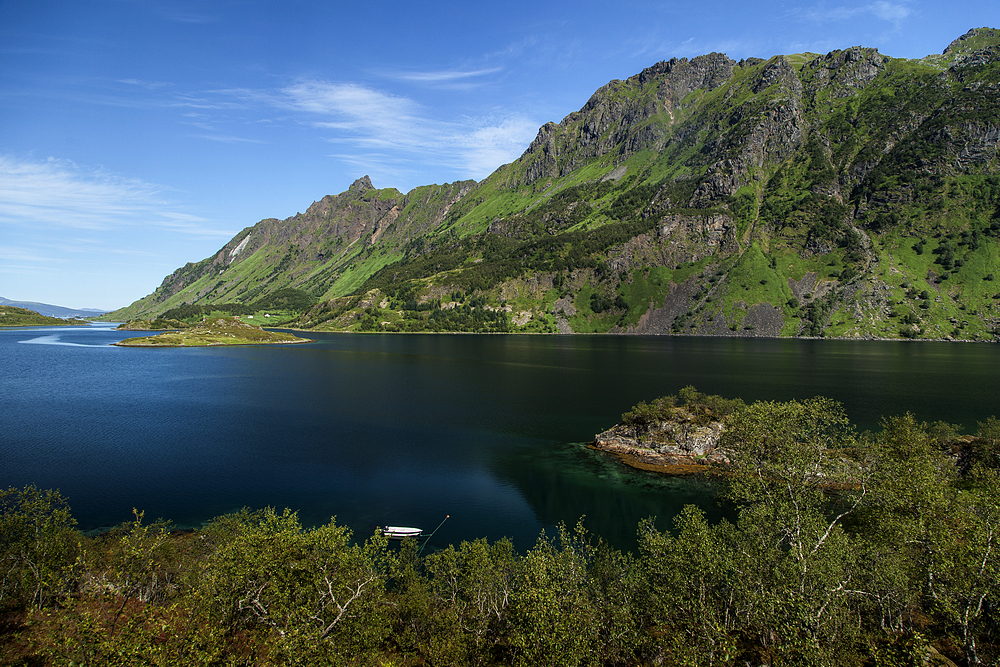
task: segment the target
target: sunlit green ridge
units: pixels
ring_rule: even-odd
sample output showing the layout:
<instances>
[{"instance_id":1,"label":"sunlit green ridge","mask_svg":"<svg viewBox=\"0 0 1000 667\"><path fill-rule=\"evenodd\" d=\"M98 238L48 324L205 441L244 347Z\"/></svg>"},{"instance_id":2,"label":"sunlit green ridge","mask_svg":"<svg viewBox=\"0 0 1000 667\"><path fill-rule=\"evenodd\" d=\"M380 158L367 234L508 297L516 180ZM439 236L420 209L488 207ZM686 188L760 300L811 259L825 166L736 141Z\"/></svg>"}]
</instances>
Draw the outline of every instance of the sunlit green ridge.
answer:
<instances>
[{"instance_id":1,"label":"sunlit green ridge","mask_svg":"<svg viewBox=\"0 0 1000 667\"><path fill-rule=\"evenodd\" d=\"M579 110L543 127L523 155L480 181L418 187L405 195L391 188L375 189L365 176L340 195L325 197L290 219L265 220L241 232L213 257L177 270L153 293L109 318L148 318L185 304L254 304L281 289L298 289L316 303L295 321L298 327L356 331L476 331L677 333L726 335L948 338L992 341L1000 330L1000 174L997 161L1000 32L978 28L956 40L941 55L916 60L892 59L871 48L853 47L821 55L806 53L736 62L719 53L658 63L631 78L606 84Z\"/></svg>"}]
</instances>

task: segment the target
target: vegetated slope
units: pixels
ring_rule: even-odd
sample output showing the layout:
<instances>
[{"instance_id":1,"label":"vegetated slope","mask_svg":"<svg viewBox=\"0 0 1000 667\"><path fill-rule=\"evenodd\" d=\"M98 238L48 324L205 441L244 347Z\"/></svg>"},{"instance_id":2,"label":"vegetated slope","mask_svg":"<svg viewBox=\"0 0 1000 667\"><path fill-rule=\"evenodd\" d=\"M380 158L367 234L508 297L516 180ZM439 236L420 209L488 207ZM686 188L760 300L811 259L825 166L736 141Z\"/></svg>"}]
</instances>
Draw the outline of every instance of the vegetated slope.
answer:
<instances>
[{"instance_id":1,"label":"vegetated slope","mask_svg":"<svg viewBox=\"0 0 1000 667\"><path fill-rule=\"evenodd\" d=\"M74 325L84 325L89 324L85 321L81 320L69 320L46 316L32 310L11 305L0 305L0 326L31 326Z\"/></svg>"},{"instance_id":2,"label":"vegetated slope","mask_svg":"<svg viewBox=\"0 0 1000 667\"><path fill-rule=\"evenodd\" d=\"M543 127L522 157L480 182L418 188L404 197L394 190L374 190L364 178L343 195L321 199L302 217L265 221L237 236L214 257L176 271L156 292L126 309L130 316L154 314L183 303L247 302L282 287L304 289L321 301L298 320L298 326L354 330L574 331L735 335L812 335L992 339L1000 329L1000 175L996 156L1000 135L1000 30L973 29L938 55L918 60L891 59L868 47L735 62L720 53L659 63L624 81L613 81L597 91L582 109Z\"/></svg>"},{"instance_id":3,"label":"vegetated slope","mask_svg":"<svg viewBox=\"0 0 1000 667\"><path fill-rule=\"evenodd\" d=\"M438 225L454 202L475 185L473 181L419 187L404 195L394 189L375 189L366 175L354 182L346 192L314 202L306 211L285 220L267 219L243 230L213 256L177 269L151 294L125 308L107 315L105 319L116 320L155 316L184 305L237 304L260 304L264 307L276 307L270 297L294 290L316 299L353 292L374 270L401 257L400 247Z\"/></svg>"}]
</instances>

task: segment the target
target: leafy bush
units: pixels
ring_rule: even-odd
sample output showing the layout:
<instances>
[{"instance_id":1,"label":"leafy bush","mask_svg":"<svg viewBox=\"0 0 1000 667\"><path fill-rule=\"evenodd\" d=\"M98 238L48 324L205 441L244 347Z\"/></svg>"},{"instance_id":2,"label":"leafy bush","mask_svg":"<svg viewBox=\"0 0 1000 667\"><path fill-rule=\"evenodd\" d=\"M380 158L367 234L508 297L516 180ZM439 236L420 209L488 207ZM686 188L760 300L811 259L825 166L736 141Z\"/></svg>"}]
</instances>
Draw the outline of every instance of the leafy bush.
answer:
<instances>
[{"instance_id":1,"label":"leafy bush","mask_svg":"<svg viewBox=\"0 0 1000 667\"><path fill-rule=\"evenodd\" d=\"M306 311L316 303L317 299L310 293L299 289L291 288L283 288L259 300L252 304L253 310L288 310L300 312Z\"/></svg>"},{"instance_id":2,"label":"leafy bush","mask_svg":"<svg viewBox=\"0 0 1000 667\"><path fill-rule=\"evenodd\" d=\"M59 493L31 488L0 491L4 604L48 607L31 613L21 633L5 650L11 664L133 665L336 664L522 665L761 664L829 665L920 664L932 645L960 664L996 664L1000 643L994 616L1000 602L1000 550L1000 422L992 417L980 423L977 437L959 436L956 424L918 422L911 414L886 419L879 434L855 435L840 404L825 398L746 404L685 389L634 409L636 419L656 419L671 411L727 413L723 444L733 460L724 485L733 519L711 523L699 508L687 505L665 532L650 519L640 523L638 553L620 553L586 531L581 520L573 530L562 525L521 554L506 540L464 542L422 557L416 542L392 550L378 533L362 542L334 522L306 529L290 510L247 510L219 517L195 534L170 535L162 522L143 524L142 514L113 532L92 539L79 534Z\"/></svg>"},{"instance_id":3,"label":"leafy bush","mask_svg":"<svg viewBox=\"0 0 1000 667\"><path fill-rule=\"evenodd\" d=\"M78 554L79 535L67 501L57 490L40 490L32 485L21 489L11 487L0 491L0 600L40 608L50 603L53 598L69 590L73 582L72 569Z\"/></svg>"},{"instance_id":4,"label":"leafy bush","mask_svg":"<svg viewBox=\"0 0 1000 667\"><path fill-rule=\"evenodd\" d=\"M650 403L641 402L628 412L622 414L622 423L633 428L644 429L679 416L694 417L699 423L720 420L744 406L742 399L729 399L716 395L710 395L699 392L692 386L686 386L679 391L678 395L670 395L658 398ZM684 408L680 412L678 406Z\"/></svg>"}]
</instances>

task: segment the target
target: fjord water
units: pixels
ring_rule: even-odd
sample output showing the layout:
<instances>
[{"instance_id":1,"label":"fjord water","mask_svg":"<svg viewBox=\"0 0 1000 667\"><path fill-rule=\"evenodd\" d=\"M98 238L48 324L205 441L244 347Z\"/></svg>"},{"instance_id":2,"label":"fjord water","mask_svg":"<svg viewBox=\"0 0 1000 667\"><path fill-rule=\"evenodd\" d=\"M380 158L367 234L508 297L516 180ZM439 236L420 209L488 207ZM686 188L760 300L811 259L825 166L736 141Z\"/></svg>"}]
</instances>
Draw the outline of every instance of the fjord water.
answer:
<instances>
[{"instance_id":1,"label":"fjord water","mask_svg":"<svg viewBox=\"0 0 1000 667\"><path fill-rule=\"evenodd\" d=\"M434 543L509 536L521 550L530 547L541 530L586 516L585 526L620 547L630 547L639 519L655 515L661 528L687 502L718 514L710 485L630 470L584 445L634 404L693 385L702 391L753 400L784 400L824 395L842 402L858 428L877 430L880 417L911 411L922 420L945 420L975 431L976 422L1000 411L1000 346L992 344L676 337L465 335L368 335L312 334L314 343L290 346L171 349L116 348L109 344L138 333L97 326L0 330L0 485L60 488L83 529L99 529L130 519L133 507L183 526L197 526L214 516L244 507L292 507L307 526L322 523L334 516L363 537L381 523L432 528L450 514Z\"/></svg>"}]
</instances>

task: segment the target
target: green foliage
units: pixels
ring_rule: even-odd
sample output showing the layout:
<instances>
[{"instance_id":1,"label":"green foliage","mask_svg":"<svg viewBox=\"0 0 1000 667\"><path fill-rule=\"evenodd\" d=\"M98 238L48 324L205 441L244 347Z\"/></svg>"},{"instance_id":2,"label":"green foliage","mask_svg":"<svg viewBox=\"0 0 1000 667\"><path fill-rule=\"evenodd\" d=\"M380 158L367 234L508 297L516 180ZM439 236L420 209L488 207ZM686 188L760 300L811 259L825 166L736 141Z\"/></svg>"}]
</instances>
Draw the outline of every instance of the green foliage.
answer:
<instances>
[{"instance_id":1,"label":"green foliage","mask_svg":"<svg viewBox=\"0 0 1000 667\"><path fill-rule=\"evenodd\" d=\"M640 433L658 424L669 421L681 421L701 425L725 419L728 415L746 406L741 399L729 399L716 395L710 395L699 392L692 386L686 386L680 390L678 395L670 395L658 398L650 403L641 402L622 415L622 423Z\"/></svg>"},{"instance_id":2,"label":"green foliage","mask_svg":"<svg viewBox=\"0 0 1000 667\"><path fill-rule=\"evenodd\" d=\"M618 196L608 209L604 213L614 219L623 220L636 216L645 208L657 193L659 189L659 185L649 184L643 184L629 190Z\"/></svg>"},{"instance_id":3,"label":"green foliage","mask_svg":"<svg viewBox=\"0 0 1000 667\"><path fill-rule=\"evenodd\" d=\"M702 511L693 506L688 506L674 519L675 535L655 530L652 521L643 522L639 530L639 550L647 584L647 599L646 618L662 637L674 665L729 664L738 656L739 626L738 610L744 602L734 594L744 590L745 583L734 563L737 553L737 536L733 525L726 520L712 527L708 524Z\"/></svg>"},{"instance_id":4,"label":"green foliage","mask_svg":"<svg viewBox=\"0 0 1000 667\"><path fill-rule=\"evenodd\" d=\"M671 395L657 399L651 403L641 402L622 415L622 421L625 425L633 427L646 427L668 419L673 415L673 409L676 404L676 397Z\"/></svg>"},{"instance_id":5,"label":"green foliage","mask_svg":"<svg viewBox=\"0 0 1000 667\"><path fill-rule=\"evenodd\" d=\"M127 338L113 344L122 347L154 347L244 345L298 343L309 341L284 332L266 331L260 327L242 322L237 318L226 318L215 317L206 320L194 326L184 328L179 332L159 334L155 336Z\"/></svg>"},{"instance_id":6,"label":"green foliage","mask_svg":"<svg viewBox=\"0 0 1000 667\"><path fill-rule=\"evenodd\" d=\"M34 661L23 664L48 664L96 667L131 667L135 665L153 665L174 667L231 664L235 656L228 649L231 642L219 628L206 624L181 606L154 607L130 601L125 604L122 615L113 619L105 606L91 604L86 598L79 600L69 598L62 601L61 609L33 614L32 620L36 639L32 643Z\"/></svg>"},{"instance_id":7,"label":"green foliage","mask_svg":"<svg viewBox=\"0 0 1000 667\"><path fill-rule=\"evenodd\" d=\"M816 336L822 336L835 309L836 303L836 295L832 292L827 294L824 298L815 300L809 303L804 310L803 314L804 318L807 322L802 330L805 335Z\"/></svg>"},{"instance_id":8,"label":"green foliage","mask_svg":"<svg viewBox=\"0 0 1000 667\"><path fill-rule=\"evenodd\" d=\"M513 664L520 666L548 665L573 666L581 664L594 650L597 640L597 609L587 593L589 546L582 540L579 526L576 535L560 527L558 541L542 536L522 561L515 591L511 597L508 632Z\"/></svg>"},{"instance_id":9,"label":"green foliage","mask_svg":"<svg viewBox=\"0 0 1000 667\"><path fill-rule=\"evenodd\" d=\"M819 397L802 401L754 403L730 416L721 444L731 449L735 472L729 492L739 506L740 547L761 565L761 574L755 576L753 594L764 617L756 620L773 634L773 650L785 660L816 664L834 664L838 655L849 655L856 630L850 609L847 587L857 575L856 548L843 527L843 520L859 508L865 493L850 494L836 510L829 512L824 490L831 487L852 487L863 483L861 468L838 453L851 442L849 424L840 404Z\"/></svg>"},{"instance_id":10,"label":"green foliage","mask_svg":"<svg viewBox=\"0 0 1000 667\"><path fill-rule=\"evenodd\" d=\"M742 188L730 198L729 206L730 210L740 226L741 231L745 229L758 218L758 202L757 193L755 189L748 187Z\"/></svg>"},{"instance_id":11,"label":"green foliage","mask_svg":"<svg viewBox=\"0 0 1000 667\"><path fill-rule=\"evenodd\" d=\"M932 554L929 590L935 609L961 640L966 659L971 665L988 664L978 644L985 631L994 622L988 607L1000 592L1000 560L995 553L1000 525L1000 473L996 470L976 469L972 476L972 490L949 497L948 516L952 523L950 529L933 531L929 541Z\"/></svg>"},{"instance_id":12,"label":"green foliage","mask_svg":"<svg viewBox=\"0 0 1000 667\"><path fill-rule=\"evenodd\" d=\"M5 326L62 326L78 324L87 324L82 320L69 320L53 317L44 316L37 312L29 309L8 305L0 305L0 327Z\"/></svg>"},{"instance_id":13,"label":"green foliage","mask_svg":"<svg viewBox=\"0 0 1000 667\"><path fill-rule=\"evenodd\" d=\"M607 310L613 309L622 310L628 310L628 304L622 296L616 296L613 300L597 292L592 292L589 301L590 308L595 313L602 313Z\"/></svg>"},{"instance_id":14,"label":"green foliage","mask_svg":"<svg viewBox=\"0 0 1000 667\"><path fill-rule=\"evenodd\" d=\"M604 181L564 189L538 207L503 220L501 225L510 236L487 232L477 236L454 239L439 236L434 246L421 239L409 244L407 258L377 272L357 290L362 294L376 289L392 297L421 288L420 278L448 273L448 282L468 292L487 292L503 282L528 273L565 273L580 269L595 269L600 275L604 257L609 249L654 228L663 214L641 217L633 206L639 200L647 201L658 194L665 201L673 202L678 197L690 198L696 184L683 181L640 186L634 194L629 190L619 196L607 215L612 218L620 214L622 219L592 228L581 227L580 222L592 213L592 207L584 200L603 196L613 188L620 188ZM711 211L683 211L690 214L705 215ZM606 309L606 304L598 302L598 314ZM615 307L623 309L626 304L618 303Z\"/></svg>"},{"instance_id":15,"label":"green foliage","mask_svg":"<svg viewBox=\"0 0 1000 667\"><path fill-rule=\"evenodd\" d=\"M743 408L745 404L742 399L728 399L722 396L705 394L698 391L692 386L688 385L680 390L678 394L681 404L690 410L701 408L715 419L723 419L735 411Z\"/></svg>"},{"instance_id":16,"label":"green foliage","mask_svg":"<svg viewBox=\"0 0 1000 667\"><path fill-rule=\"evenodd\" d=\"M251 313L260 310L280 310L305 311L316 303L316 297L302 290L293 288L282 288L253 303Z\"/></svg>"},{"instance_id":17,"label":"green foliage","mask_svg":"<svg viewBox=\"0 0 1000 667\"><path fill-rule=\"evenodd\" d=\"M188 324L179 320L160 317L152 320L135 320L119 326L118 329L129 330L149 330L153 331L172 330L177 330L187 328Z\"/></svg>"},{"instance_id":18,"label":"green foliage","mask_svg":"<svg viewBox=\"0 0 1000 667\"><path fill-rule=\"evenodd\" d=\"M75 530L76 521L72 518L68 503L57 490L40 490L32 485L21 489L11 487L0 490L0 587L0 601L41 608L63 594L72 586L74 565L79 554L80 534Z\"/></svg>"},{"instance_id":19,"label":"green foliage","mask_svg":"<svg viewBox=\"0 0 1000 667\"><path fill-rule=\"evenodd\" d=\"M241 316L253 314L257 308L248 305L232 303L216 304L198 305L186 304L166 311L159 316L158 320L177 320L182 321L199 320L203 317L216 313L224 313L230 316Z\"/></svg>"},{"instance_id":20,"label":"green foliage","mask_svg":"<svg viewBox=\"0 0 1000 667\"><path fill-rule=\"evenodd\" d=\"M965 449L953 460L954 447L995 452L1000 433L996 417L981 422L976 439L956 435L955 424L918 422L911 414L885 419L881 432L855 437L840 405L827 399L744 404L706 395L689 386L636 412L636 416L674 411L726 413L723 444L733 460L726 481L736 520L710 523L701 510L688 506L674 520L673 530L659 531L652 518L640 523L638 554L616 552L578 523L572 530L562 526L521 555L508 540L463 542L423 556L416 542L404 541L397 552L378 534L360 543L336 522L304 529L293 511L251 510L220 516L195 534L171 535L165 522L144 523L142 512L112 532L89 539L75 532L66 502L55 492L9 489L2 493L3 596L8 608L33 608L22 636L23 664L123 665L606 665L922 665L932 650L967 665L995 664L1000 652L995 613L1000 599L1000 471L978 459L964 466Z\"/></svg>"},{"instance_id":21,"label":"green foliage","mask_svg":"<svg viewBox=\"0 0 1000 667\"><path fill-rule=\"evenodd\" d=\"M144 513L133 508L134 520L108 533L101 541L107 548L101 550L92 549L87 556L98 561L87 564L89 570L95 574L93 584L100 593L121 599L123 604L132 599L145 603L153 601L164 602L174 587L173 576L166 566L165 552L169 541L168 524L161 520L148 525L143 523Z\"/></svg>"},{"instance_id":22,"label":"green foliage","mask_svg":"<svg viewBox=\"0 0 1000 667\"><path fill-rule=\"evenodd\" d=\"M970 459L969 464L978 464L984 467L1000 470L1000 420L993 416L989 416L985 421L978 423L977 439L970 445Z\"/></svg>"},{"instance_id":23,"label":"green foliage","mask_svg":"<svg viewBox=\"0 0 1000 667\"><path fill-rule=\"evenodd\" d=\"M430 602L424 616L411 615L404 619L407 624L425 623L419 639L427 648L428 657L434 662L475 665L492 664L499 655L508 620L511 595L515 588L520 560L509 540L501 540L491 545L481 538L472 542L462 542L457 550L450 544L446 549L428 556L425 564Z\"/></svg>"},{"instance_id":24,"label":"green foliage","mask_svg":"<svg viewBox=\"0 0 1000 667\"><path fill-rule=\"evenodd\" d=\"M459 305L444 308L439 301L420 303L412 299L402 302L394 299L387 310L369 308L356 314L359 321L354 330L362 332L457 332L480 333L505 333L511 330L509 315L502 309L487 306L486 300L480 297L474 297Z\"/></svg>"},{"instance_id":25,"label":"green foliage","mask_svg":"<svg viewBox=\"0 0 1000 667\"><path fill-rule=\"evenodd\" d=\"M910 415L888 419L869 452L873 494L863 519L868 539L865 552L871 579L873 611L883 624L905 632L913 621L907 616L915 606L933 610L959 636L968 664L984 664L976 638L983 636L985 601L997 595L997 556L994 543L1000 524L1000 494L995 470L974 469L966 480L966 488L960 493L954 484L957 471L930 432Z\"/></svg>"},{"instance_id":26,"label":"green foliage","mask_svg":"<svg viewBox=\"0 0 1000 667\"><path fill-rule=\"evenodd\" d=\"M782 277L776 267L776 261L765 255L758 243L753 243L738 259L729 271L727 278L727 288L724 294L725 312L728 321L738 325L742 321L741 308L758 304L766 303L779 308L791 298L792 294L787 285L787 281Z\"/></svg>"},{"instance_id":27,"label":"green foliage","mask_svg":"<svg viewBox=\"0 0 1000 667\"><path fill-rule=\"evenodd\" d=\"M278 635L278 650L293 664L312 664L316 661L356 655L379 645L388 634L388 616L384 602L386 572L390 561L384 536L376 535L361 545L350 544L351 531L332 522L308 531L302 528L295 513L286 510L280 515L269 509L224 518L225 526L215 532L230 535L210 558L194 593L211 621L232 632L261 626Z\"/></svg>"}]
</instances>

